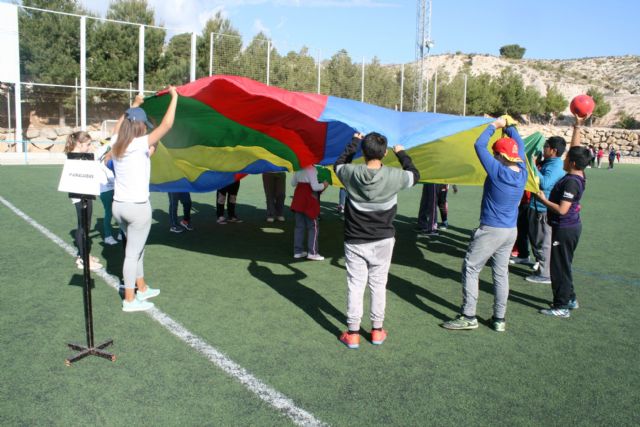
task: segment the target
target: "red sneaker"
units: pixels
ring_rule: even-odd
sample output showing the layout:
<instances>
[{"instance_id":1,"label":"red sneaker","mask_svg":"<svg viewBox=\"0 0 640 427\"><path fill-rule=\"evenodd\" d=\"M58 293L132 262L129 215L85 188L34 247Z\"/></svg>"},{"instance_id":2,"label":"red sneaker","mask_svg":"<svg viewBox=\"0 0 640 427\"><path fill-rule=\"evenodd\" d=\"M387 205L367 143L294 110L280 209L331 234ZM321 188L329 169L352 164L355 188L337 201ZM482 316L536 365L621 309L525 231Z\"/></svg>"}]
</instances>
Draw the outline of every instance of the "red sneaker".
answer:
<instances>
[{"instance_id":1,"label":"red sneaker","mask_svg":"<svg viewBox=\"0 0 640 427\"><path fill-rule=\"evenodd\" d=\"M352 349L358 349L359 347L360 339L360 335L358 334L349 334L348 331L344 331L346 332L343 332L339 339L344 344L349 348Z\"/></svg>"},{"instance_id":2,"label":"red sneaker","mask_svg":"<svg viewBox=\"0 0 640 427\"><path fill-rule=\"evenodd\" d=\"M371 333L371 340L372 344L377 345L381 345L385 340L387 336L387 331L383 329L379 329L381 330L372 330Z\"/></svg>"}]
</instances>

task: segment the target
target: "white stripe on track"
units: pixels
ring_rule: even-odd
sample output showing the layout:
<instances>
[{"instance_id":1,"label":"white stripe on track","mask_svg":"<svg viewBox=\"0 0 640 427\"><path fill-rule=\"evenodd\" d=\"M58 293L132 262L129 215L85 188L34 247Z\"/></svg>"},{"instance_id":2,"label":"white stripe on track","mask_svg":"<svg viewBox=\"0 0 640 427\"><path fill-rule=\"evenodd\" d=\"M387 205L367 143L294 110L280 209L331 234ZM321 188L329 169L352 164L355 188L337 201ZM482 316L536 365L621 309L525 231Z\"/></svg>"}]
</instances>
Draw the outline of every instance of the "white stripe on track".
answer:
<instances>
[{"instance_id":1,"label":"white stripe on track","mask_svg":"<svg viewBox=\"0 0 640 427\"><path fill-rule=\"evenodd\" d=\"M221 352L207 343L203 339L192 333L165 313L155 307L145 313L174 335L204 356L222 370L245 386L250 391L292 420L296 425L305 426L325 426L325 424L310 413L299 407L289 398L261 381ZM0 202L72 256L75 257L77 252L75 248L60 238L16 207L0 195ZM103 268L93 272L100 277L111 287L118 290L120 286L119 278L109 274Z\"/></svg>"}]
</instances>

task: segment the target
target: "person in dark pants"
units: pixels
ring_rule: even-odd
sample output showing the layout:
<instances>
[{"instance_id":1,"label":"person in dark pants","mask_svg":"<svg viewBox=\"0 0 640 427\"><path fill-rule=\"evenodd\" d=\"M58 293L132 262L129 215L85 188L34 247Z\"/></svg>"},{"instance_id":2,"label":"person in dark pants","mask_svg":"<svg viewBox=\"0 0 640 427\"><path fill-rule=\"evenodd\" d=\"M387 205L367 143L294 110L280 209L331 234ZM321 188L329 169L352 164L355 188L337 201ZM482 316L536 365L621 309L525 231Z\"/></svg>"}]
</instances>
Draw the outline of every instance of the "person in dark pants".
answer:
<instances>
[{"instance_id":1,"label":"person in dark pants","mask_svg":"<svg viewBox=\"0 0 640 427\"><path fill-rule=\"evenodd\" d=\"M541 309L540 314L564 318L570 317L570 311L579 307L576 297L572 275L572 262L580 237L582 226L579 213L581 209L580 201L585 189L586 180L584 170L589 164L591 156L587 148L580 146L580 127L585 118L576 117L576 121L571 142L571 147L564 161L564 168L568 173L557 182L547 199L542 191L537 194L538 199L548 208L549 220L552 230L552 242L550 271L553 296L553 301L549 309Z\"/></svg>"},{"instance_id":2,"label":"person in dark pants","mask_svg":"<svg viewBox=\"0 0 640 427\"><path fill-rule=\"evenodd\" d=\"M285 221L284 212L284 204L286 196L286 172L268 172L262 174L263 186L266 200L267 218L266 217L267 222L274 222L276 219L281 222Z\"/></svg>"},{"instance_id":3,"label":"person in dark pants","mask_svg":"<svg viewBox=\"0 0 640 427\"><path fill-rule=\"evenodd\" d=\"M420 204L418 216L418 224L415 230L422 235L431 236L438 236L437 225L437 212L438 190L439 185L430 183L424 183Z\"/></svg>"},{"instance_id":4,"label":"person in dark pants","mask_svg":"<svg viewBox=\"0 0 640 427\"><path fill-rule=\"evenodd\" d=\"M438 229L446 230L448 227L448 203L447 199L449 186L448 184L437 184L437 205L440 212L441 222L436 225ZM454 193L459 192L457 187L454 183L453 188Z\"/></svg>"},{"instance_id":5,"label":"person in dark pants","mask_svg":"<svg viewBox=\"0 0 640 427\"><path fill-rule=\"evenodd\" d=\"M243 222L236 215L235 211L236 207L237 195L239 191L240 181L235 181L235 182L217 191L216 206L217 224L225 224L228 222L234 222L238 223ZM228 214L228 219L224 217L225 203L226 202Z\"/></svg>"},{"instance_id":6,"label":"person in dark pants","mask_svg":"<svg viewBox=\"0 0 640 427\"><path fill-rule=\"evenodd\" d=\"M89 153L94 151L91 138L87 132L79 131L68 135L64 150L65 153ZM82 224L82 200L77 198L72 198L71 200L75 207L77 218L77 227L75 231L75 243L78 249L76 261L76 265L79 270L84 268L84 260L83 243L85 239L85 233ZM102 268L102 265L96 257L89 255L90 270L94 271ZM90 224L92 216L92 209L93 199L87 198L87 216ZM87 240L89 254L91 250L91 239Z\"/></svg>"},{"instance_id":7,"label":"person in dark pants","mask_svg":"<svg viewBox=\"0 0 640 427\"><path fill-rule=\"evenodd\" d=\"M611 147L608 156L609 164L609 168L607 169L613 169L614 167L616 156L615 148Z\"/></svg>"},{"instance_id":8,"label":"person in dark pants","mask_svg":"<svg viewBox=\"0 0 640 427\"><path fill-rule=\"evenodd\" d=\"M529 248L529 244L528 231L529 227L528 222L528 213L531 194L529 191L525 191L519 205L518 211L517 228L517 238L510 259L510 264L514 264L533 265L529 258L530 253Z\"/></svg>"},{"instance_id":9,"label":"person in dark pants","mask_svg":"<svg viewBox=\"0 0 640 427\"><path fill-rule=\"evenodd\" d=\"M189 192L168 192L169 202L170 232L181 233L186 230L190 231L194 230L191 224L191 214L192 200ZM178 222L178 203L181 203L183 207L183 219Z\"/></svg>"}]
</instances>

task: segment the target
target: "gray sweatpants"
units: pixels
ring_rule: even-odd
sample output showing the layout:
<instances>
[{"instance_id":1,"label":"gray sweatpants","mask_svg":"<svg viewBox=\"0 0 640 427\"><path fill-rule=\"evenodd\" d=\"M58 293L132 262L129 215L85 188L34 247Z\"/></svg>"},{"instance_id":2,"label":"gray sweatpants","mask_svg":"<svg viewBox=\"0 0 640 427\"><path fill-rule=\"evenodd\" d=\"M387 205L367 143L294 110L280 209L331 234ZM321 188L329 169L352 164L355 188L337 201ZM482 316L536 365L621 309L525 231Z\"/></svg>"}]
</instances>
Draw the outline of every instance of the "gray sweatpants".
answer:
<instances>
[{"instance_id":1,"label":"gray sweatpants","mask_svg":"<svg viewBox=\"0 0 640 427\"><path fill-rule=\"evenodd\" d=\"M534 208L528 208L528 234L534 256L539 263L539 267L538 274L546 278L550 278L551 237L552 233L551 227L548 223L547 216L547 212L539 212Z\"/></svg>"},{"instance_id":2,"label":"gray sweatpants","mask_svg":"<svg viewBox=\"0 0 640 427\"><path fill-rule=\"evenodd\" d=\"M509 290L509 274L508 270L510 254L517 237L517 228L498 228L482 225L473 233L462 267L463 302L462 313L468 317L475 317L479 290L479 273L491 257L494 289L494 299L493 314L494 318L504 319Z\"/></svg>"},{"instance_id":3,"label":"gray sweatpants","mask_svg":"<svg viewBox=\"0 0 640 427\"><path fill-rule=\"evenodd\" d=\"M127 239L125 255L125 259L123 265L123 277L125 288L135 288L136 279L144 276L144 271L143 264L145 244L150 231L152 219L152 209L149 201L142 203L134 203L113 201L113 215L125 233Z\"/></svg>"},{"instance_id":4,"label":"gray sweatpants","mask_svg":"<svg viewBox=\"0 0 640 427\"><path fill-rule=\"evenodd\" d=\"M373 328L381 328L385 317L386 295L386 285L395 241L394 237L368 243L352 244L344 243L348 286L347 301L347 322L349 330L355 331L359 330L363 312L363 302L365 289L368 284L371 295L370 302L370 317Z\"/></svg>"}]
</instances>

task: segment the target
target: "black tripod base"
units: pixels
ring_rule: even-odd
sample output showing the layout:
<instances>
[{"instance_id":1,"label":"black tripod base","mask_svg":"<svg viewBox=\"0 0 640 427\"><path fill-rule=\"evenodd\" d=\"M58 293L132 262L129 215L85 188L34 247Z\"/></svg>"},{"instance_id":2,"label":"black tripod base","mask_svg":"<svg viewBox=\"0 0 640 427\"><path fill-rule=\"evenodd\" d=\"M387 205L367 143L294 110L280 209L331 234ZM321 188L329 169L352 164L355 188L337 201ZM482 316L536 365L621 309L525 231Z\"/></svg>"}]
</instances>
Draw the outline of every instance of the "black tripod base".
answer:
<instances>
[{"instance_id":1,"label":"black tripod base","mask_svg":"<svg viewBox=\"0 0 640 427\"><path fill-rule=\"evenodd\" d=\"M89 347L77 344L70 343L66 344L72 349L80 352L69 358L65 359L65 365L69 366L73 363L87 356L91 355L100 357L114 361L116 360L116 355L102 350L113 343L114 340L110 339L94 347Z\"/></svg>"}]
</instances>

